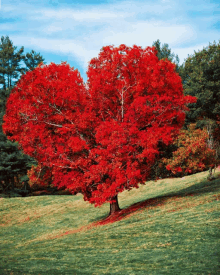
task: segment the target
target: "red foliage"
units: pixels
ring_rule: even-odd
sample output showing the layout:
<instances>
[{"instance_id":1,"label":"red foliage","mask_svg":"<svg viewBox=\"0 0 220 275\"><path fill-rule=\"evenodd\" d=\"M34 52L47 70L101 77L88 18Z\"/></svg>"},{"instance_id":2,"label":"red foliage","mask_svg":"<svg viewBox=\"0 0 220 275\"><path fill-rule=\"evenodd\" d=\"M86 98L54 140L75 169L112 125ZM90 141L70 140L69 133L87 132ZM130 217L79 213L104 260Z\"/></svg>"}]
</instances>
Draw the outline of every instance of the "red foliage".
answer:
<instances>
[{"instance_id":1,"label":"red foliage","mask_svg":"<svg viewBox=\"0 0 220 275\"><path fill-rule=\"evenodd\" d=\"M74 192L81 192L85 199L96 205L100 205L106 202L111 202L116 195L126 189L137 188L139 183L144 183L148 178L152 167L158 155L158 142L170 144L177 135L184 122L185 117L186 103L195 101L194 97L184 97L182 88L181 79L175 71L175 65L167 60L158 60L155 50L149 47L145 49L136 46L128 47L122 45L118 47L109 46L102 48L98 57L90 61L88 71L88 88L86 89L78 72L64 63L60 65L51 64L47 66L41 66L23 76L10 95L7 105L7 110L4 120L4 131L9 135L11 139L19 142L26 153L34 157L44 166L50 167L53 171L53 184L59 187L66 187Z\"/></svg>"}]
</instances>

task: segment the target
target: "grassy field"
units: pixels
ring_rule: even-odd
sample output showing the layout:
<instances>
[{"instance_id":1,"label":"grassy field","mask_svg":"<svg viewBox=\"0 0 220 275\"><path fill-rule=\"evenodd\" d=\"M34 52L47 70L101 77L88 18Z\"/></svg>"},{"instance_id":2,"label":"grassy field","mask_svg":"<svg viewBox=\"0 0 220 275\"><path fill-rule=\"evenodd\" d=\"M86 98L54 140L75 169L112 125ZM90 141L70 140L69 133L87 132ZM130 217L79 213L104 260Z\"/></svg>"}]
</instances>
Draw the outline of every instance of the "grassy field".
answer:
<instances>
[{"instance_id":1,"label":"grassy field","mask_svg":"<svg viewBox=\"0 0 220 275\"><path fill-rule=\"evenodd\" d=\"M219 177L211 182L206 180L208 172L204 172L182 178L160 180L156 182L151 181L137 189L119 194L119 204L123 210L113 219L106 219L109 211L109 204L96 208L83 200L81 195L73 196L49 196L18 198L0 198L0 274L98 274L173 274L220 274L219 258L220 244L219 228L220 170L215 174Z\"/></svg>"}]
</instances>

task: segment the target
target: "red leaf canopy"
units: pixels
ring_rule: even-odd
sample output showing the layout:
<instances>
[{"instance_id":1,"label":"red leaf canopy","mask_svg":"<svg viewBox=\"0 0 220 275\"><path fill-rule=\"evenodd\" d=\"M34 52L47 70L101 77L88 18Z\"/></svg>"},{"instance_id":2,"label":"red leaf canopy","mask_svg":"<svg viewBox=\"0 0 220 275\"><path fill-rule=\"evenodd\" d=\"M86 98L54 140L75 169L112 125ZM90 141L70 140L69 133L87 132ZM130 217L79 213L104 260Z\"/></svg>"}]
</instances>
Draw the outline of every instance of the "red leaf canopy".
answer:
<instances>
[{"instance_id":1,"label":"red leaf canopy","mask_svg":"<svg viewBox=\"0 0 220 275\"><path fill-rule=\"evenodd\" d=\"M71 68L65 63L58 65L52 64L39 67L23 76L9 97L6 114L4 118L4 129L11 139L18 141L26 153L34 157L42 164L52 169L54 178L54 184L59 187L65 186L75 192L80 192L84 195L84 199L99 205L111 201L114 196L126 189L137 187L139 183L143 183L149 178L152 166L158 155L158 143L170 144L182 126L185 118L186 103L192 102L194 98L184 97L181 79L175 70L175 65L167 60L158 60L155 50L149 47L145 49L136 46L130 47L122 45L118 47L111 46L103 47L98 57L91 60L87 72L88 78L87 89L84 85L78 71Z\"/></svg>"}]
</instances>

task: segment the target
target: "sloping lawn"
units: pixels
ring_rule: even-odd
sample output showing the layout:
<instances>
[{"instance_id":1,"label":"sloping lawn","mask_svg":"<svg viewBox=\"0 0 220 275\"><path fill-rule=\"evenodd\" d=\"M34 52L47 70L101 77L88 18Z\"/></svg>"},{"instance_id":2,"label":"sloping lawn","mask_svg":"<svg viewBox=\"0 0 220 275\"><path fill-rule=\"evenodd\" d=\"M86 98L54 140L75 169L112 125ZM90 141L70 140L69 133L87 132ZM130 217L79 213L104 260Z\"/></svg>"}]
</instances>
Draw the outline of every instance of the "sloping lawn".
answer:
<instances>
[{"instance_id":1,"label":"sloping lawn","mask_svg":"<svg viewBox=\"0 0 220 275\"><path fill-rule=\"evenodd\" d=\"M198 274L218 274L220 270L219 262L220 240L219 228L220 224L219 214L220 170L218 170L216 180L210 181L206 180L208 172L204 172L182 178L161 180L156 182L150 181L140 188L119 194L119 204L123 210L112 219L106 218L109 211L109 204L96 208L83 200L81 195L71 196L49 196L18 198L0 198L0 274L106 274Z\"/></svg>"}]
</instances>

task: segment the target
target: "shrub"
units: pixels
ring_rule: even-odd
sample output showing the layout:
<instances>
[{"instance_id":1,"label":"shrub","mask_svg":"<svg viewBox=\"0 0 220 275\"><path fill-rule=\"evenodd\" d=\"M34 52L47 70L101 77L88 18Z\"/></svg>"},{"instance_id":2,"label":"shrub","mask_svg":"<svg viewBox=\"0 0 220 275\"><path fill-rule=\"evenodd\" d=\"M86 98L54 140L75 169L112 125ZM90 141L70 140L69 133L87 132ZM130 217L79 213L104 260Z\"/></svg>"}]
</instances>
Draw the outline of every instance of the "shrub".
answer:
<instances>
[{"instance_id":1,"label":"shrub","mask_svg":"<svg viewBox=\"0 0 220 275\"><path fill-rule=\"evenodd\" d=\"M172 174L179 176L184 175L190 174L213 168L218 164L218 159L216 156L216 150L209 148L207 142L209 138L209 135L206 129L195 129L195 124L191 124L187 130L181 130L180 134L177 140L176 139L176 144L178 148L173 154L172 158L164 158L162 162L166 165L166 169L172 172Z\"/></svg>"}]
</instances>

